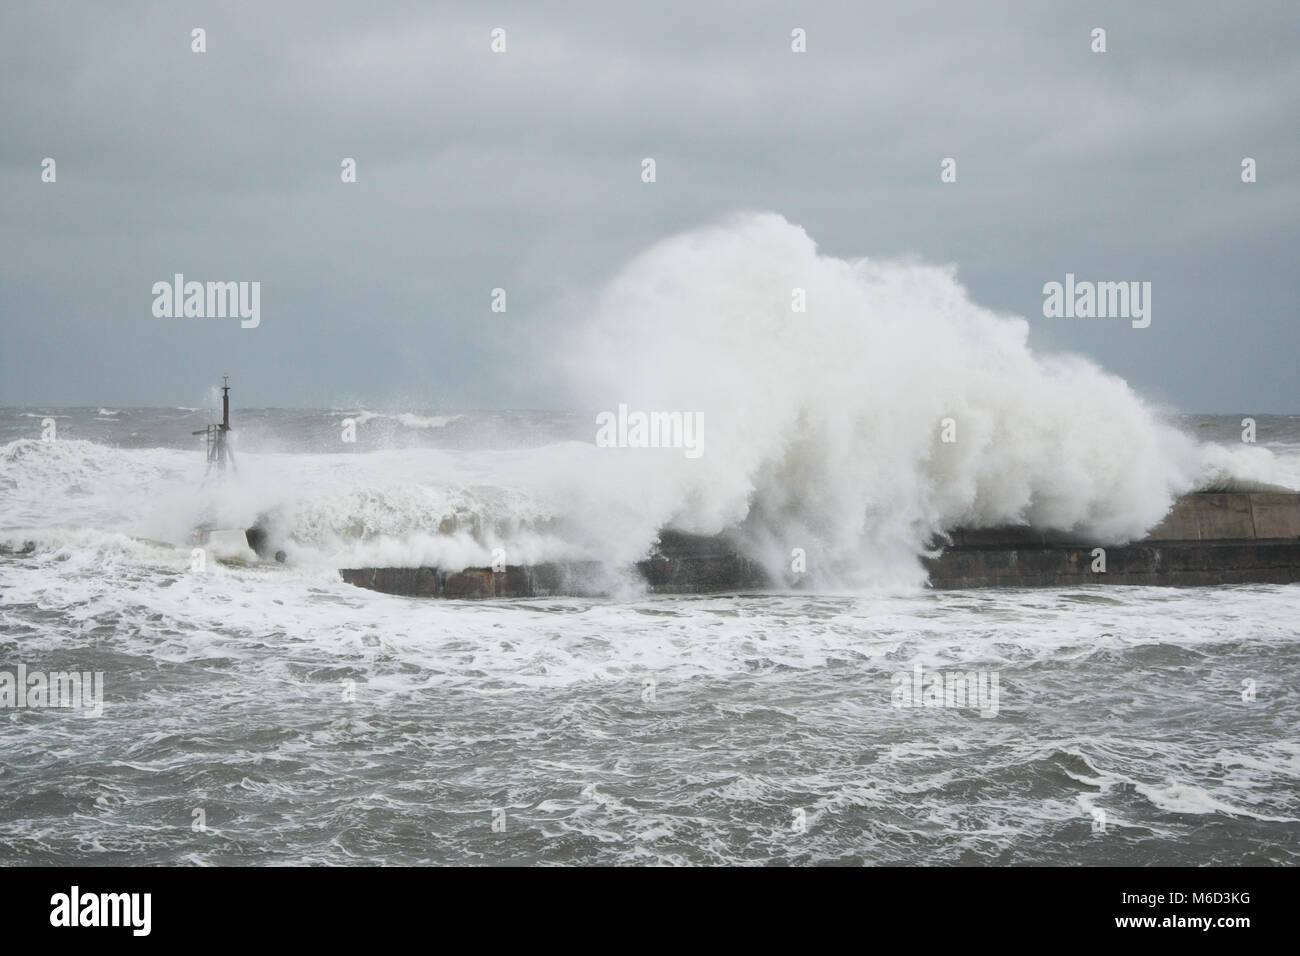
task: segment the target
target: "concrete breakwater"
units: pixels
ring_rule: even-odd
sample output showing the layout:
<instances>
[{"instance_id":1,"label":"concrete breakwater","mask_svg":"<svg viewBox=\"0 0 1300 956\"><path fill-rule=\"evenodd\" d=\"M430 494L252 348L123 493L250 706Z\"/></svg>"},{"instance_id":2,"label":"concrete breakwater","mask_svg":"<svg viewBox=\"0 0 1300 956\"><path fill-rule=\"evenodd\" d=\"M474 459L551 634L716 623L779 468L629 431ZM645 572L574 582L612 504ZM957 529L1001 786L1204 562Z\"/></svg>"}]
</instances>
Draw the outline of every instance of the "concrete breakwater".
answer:
<instances>
[{"instance_id":1,"label":"concrete breakwater","mask_svg":"<svg viewBox=\"0 0 1300 956\"><path fill-rule=\"evenodd\" d=\"M933 588L1066 586L1092 584L1196 586L1238 583L1286 583L1300 581L1300 495L1287 493L1194 493L1178 500L1167 517L1142 540L1121 545L1103 546L1079 537L1021 527L955 530L935 545L941 553L924 561ZM432 568L362 568L341 570L344 581L391 594L451 598L487 598L605 594L612 588L611 569L593 562L447 570ZM775 580L757 563L741 555L725 536L710 538L664 532L654 553L631 568L631 575L655 593L700 593L797 588L797 580Z\"/></svg>"},{"instance_id":2,"label":"concrete breakwater","mask_svg":"<svg viewBox=\"0 0 1300 956\"><path fill-rule=\"evenodd\" d=\"M1178 500L1168 516L1142 540L1122 545L1102 547L1077 537L1019 528L956 530L939 557L925 561L933 586L943 588L1063 586L1083 584L1198 586L1239 583L1286 583L1300 581L1300 495L1271 493L1205 493L1188 495Z\"/></svg>"},{"instance_id":3,"label":"concrete breakwater","mask_svg":"<svg viewBox=\"0 0 1300 956\"><path fill-rule=\"evenodd\" d=\"M452 572L429 567L341 569L340 574L348 583L387 593L457 599L554 596L596 596L609 593L622 583L642 583L654 593L704 593L771 588L776 586L760 565L739 555L726 539L665 532L654 554L623 573L597 562L550 563L531 565L469 568Z\"/></svg>"}]
</instances>

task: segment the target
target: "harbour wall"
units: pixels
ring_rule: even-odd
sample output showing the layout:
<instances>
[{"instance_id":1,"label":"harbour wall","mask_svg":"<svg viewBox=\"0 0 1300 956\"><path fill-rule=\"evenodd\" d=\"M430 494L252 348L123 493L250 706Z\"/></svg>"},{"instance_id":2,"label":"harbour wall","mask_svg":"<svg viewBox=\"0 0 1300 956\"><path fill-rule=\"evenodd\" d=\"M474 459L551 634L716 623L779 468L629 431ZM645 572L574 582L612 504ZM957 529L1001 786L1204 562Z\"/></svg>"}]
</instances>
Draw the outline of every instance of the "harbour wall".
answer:
<instances>
[{"instance_id":1,"label":"harbour wall","mask_svg":"<svg viewBox=\"0 0 1300 956\"><path fill-rule=\"evenodd\" d=\"M1300 581L1300 495L1271 493L1207 493L1188 495L1178 500L1168 516L1142 540L1123 545L1103 547L1081 538L1023 528L956 530L939 556L925 561L932 585L941 588L1063 586L1085 584L1197 586L1244 583L1287 583Z\"/></svg>"},{"instance_id":2,"label":"harbour wall","mask_svg":"<svg viewBox=\"0 0 1300 956\"><path fill-rule=\"evenodd\" d=\"M954 530L934 545L938 555L923 560L934 588L1053 587L1087 584L1192 586L1247 583L1287 583L1300 581L1300 494L1229 492L1191 494L1179 499L1164 520L1142 540L1120 545L1102 545L1078 536L1023 527ZM434 568L359 568L340 571L345 582L391 594L462 599L608 594L611 580L610 569L591 562L445 570ZM631 568L631 574L654 593L704 593L791 588L792 581L773 581L760 565L737 552L725 539L664 533L654 554Z\"/></svg>"}]
</instances>

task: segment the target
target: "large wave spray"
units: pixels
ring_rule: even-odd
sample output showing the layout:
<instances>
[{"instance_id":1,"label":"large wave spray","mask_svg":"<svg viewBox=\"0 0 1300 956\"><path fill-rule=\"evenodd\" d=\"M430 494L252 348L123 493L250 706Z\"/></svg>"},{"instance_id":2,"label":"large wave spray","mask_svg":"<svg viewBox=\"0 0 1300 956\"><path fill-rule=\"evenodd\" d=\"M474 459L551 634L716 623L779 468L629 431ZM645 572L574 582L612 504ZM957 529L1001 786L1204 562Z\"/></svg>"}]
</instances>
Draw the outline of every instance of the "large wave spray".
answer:
<instances>
[{"instance_id":1,"label":"large wave spray","mask_svg":"<svg viewBox=\"0 0 1300 956\"><path fill-rule=\"evenodd\" d=\"M918 557L951 528L1020 524L1074 531L1103 544L1138 537L1163 517L1176 495L1208 485L1243 480L1292 481L1267 449L1197 443L1153 412L1124 382L1080 358L1035 356L1027 346L1028 324L972 304L951 269L904 262L847 261L820 254L805 232L776 215L749 215L661 242L634 260L611 281L569 335L543 344L565 369L577 408L702 413L702 456L690 458L683 449L597 447L594 414L585 427L568 415L519 415L528 441L502 441L498 412L457 416L388 415L391 428L423 434L434 447L383 446L361 453L339 443L339 425L351 416L368 429L377 413L314 412L307 425L321 428L315 452L275 451L276 435L257 434L262 451L239 451L239 471L201 485L205 463L193 448L117 448L81 440L19 439L0 451L0 549L36 540L41 548L84 547L87 528L104 534L106 552L116 555L122 534L188 546L196 524L232 529L266 524L298 567L483 566L503 555L509 565L584 559L625 566L647 555L662 530L728 535L781 576L801 548L811 581L821 587L914 586L925 580ZM461 428L455 447L438 444L440 432ZM792 309L795 289L804 290L806 312ZM298 419L267 417L271 432ZM956 441L942 441L947 418Z\"/></svg>"},{"instance_id":2,"label":"large wave spray","mask_svg":"<svg viewBox=\"0 0 1300 956\"><path fill-rule=\"evenodd\" d=\"M750 548L777 567L802 547L821 581L858 584L921 578L917 558L937 534L954 527L1017 524L1076 531L1106 543L1139 537L1165 515L1175 496L1229 475L1269 480L1271 456L1265 451L1200 445L1160 419L1123 381L1081 358L1035 356L1027 346L1028 322L973 305L951 269L904 262L850 261L820 255L808 234L775 214L752 214L662 242L635 260L610 284L571 347L569 365L587 406L700 411L704 417L704 455L695 461L660 451L626 450L640 465L624 475L628 493L647 513L647 524L709 534L739 525ZM792 310L796 288L806 296L806 313ZM942 441L944 419L956 441Z\"/></svg>"}]
</instances>

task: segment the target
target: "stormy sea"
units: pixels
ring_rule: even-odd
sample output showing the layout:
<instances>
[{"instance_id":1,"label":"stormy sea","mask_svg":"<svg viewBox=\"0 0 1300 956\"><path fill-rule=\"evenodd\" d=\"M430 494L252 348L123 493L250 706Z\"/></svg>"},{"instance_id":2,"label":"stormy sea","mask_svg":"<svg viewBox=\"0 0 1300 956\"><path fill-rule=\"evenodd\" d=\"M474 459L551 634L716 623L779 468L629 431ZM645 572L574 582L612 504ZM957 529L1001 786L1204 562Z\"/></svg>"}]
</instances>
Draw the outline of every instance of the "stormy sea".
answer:
<instances>
[{"instance_id":1,"label":"stormy sea","mask_svg":"<svg viewBox=\"0 0 1300 956\"><path fill-rule=\"evenodd\" d=\"M661 502L683 456L660 448L655 486L605 464L587 413L235 409L232 470L210 473L194 432L214 420L215 399L180 408L0 408L0 670L103 674L99 708L0 708L0 864L1295 864L1300 856L1300 587L936 591L926 587L909 544L888 520L854 529L873 543L804 592L653 596L628 583L599 598L439 601L378 594L344 584L337 568L367 564L484 564L498 545L516 559L635 558L661 524L708 530L735 518L726 485ZM840 531L816 514L779 508L771 489L827 479L771 464L742 498L831 554ZM284 539L285 562L209 554L196 566L192 531L272 522ZM984 707L898 706L915 674L979 673ZM1242 416L1172 418L1163 425L1212 461L1241 451ZM1300 417L1255 416L1274 483L1300 484Z\"/></svg>"}]
</instances>

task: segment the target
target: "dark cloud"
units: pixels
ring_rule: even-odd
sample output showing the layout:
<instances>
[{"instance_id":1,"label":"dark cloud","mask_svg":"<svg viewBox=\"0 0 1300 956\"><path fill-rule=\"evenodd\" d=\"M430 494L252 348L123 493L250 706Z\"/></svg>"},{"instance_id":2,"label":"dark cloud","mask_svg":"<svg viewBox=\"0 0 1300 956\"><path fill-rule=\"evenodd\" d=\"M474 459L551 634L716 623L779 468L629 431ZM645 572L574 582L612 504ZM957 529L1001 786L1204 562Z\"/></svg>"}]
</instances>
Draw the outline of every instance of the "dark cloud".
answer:
<instances>
[{"instance_id":1,"label":"dark cloud","mask_svg":"<svg viewBox=\"0 0 1300 956\"><path fill-rule=\"evenodd\" d=\"M1154 398L1197 412L1297 410L1297 108L1300 98L1300 20L1287 2L1155 8L1142 5L781 3L381 5L333 3L8 6L0 16L0 403L192 404L220 371L233 373L246 403L296 405L367 403L490 407L563 405L566 397L542 353L569 319L566 308L649 242L740 209L772 210L803 226L832 255L914 256L955 265L978 303L1030 317L1035 347L1086 353ZM1070 271L1087 278L1151 280L1155 315L1150 329L1041 318L1042 286ZM154 319L149 288L179 270L192 278L261 281L263 324L243 331L234 322ZM958 183L941 186L937 166L945 155L958 158ZM489 312L490 289L508 288L509 313ZM342 157L358 159L359 183L338 182ZM1259 183L1240 183L1242 156L1259 161ZM41 157L57 159L58 184L39 182ZM508 30L508 54L489 52L489 30ZM658 160L658 183L639 182L641 157ZM1107 29L1108 53L1088 52L1092 27ZM791 28L808 30L808 53L790 53ZM208 53L190 53L192 27L207 29Z\"/></svg>"}]
</instances>

